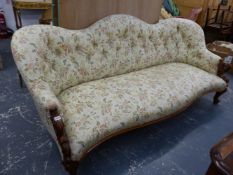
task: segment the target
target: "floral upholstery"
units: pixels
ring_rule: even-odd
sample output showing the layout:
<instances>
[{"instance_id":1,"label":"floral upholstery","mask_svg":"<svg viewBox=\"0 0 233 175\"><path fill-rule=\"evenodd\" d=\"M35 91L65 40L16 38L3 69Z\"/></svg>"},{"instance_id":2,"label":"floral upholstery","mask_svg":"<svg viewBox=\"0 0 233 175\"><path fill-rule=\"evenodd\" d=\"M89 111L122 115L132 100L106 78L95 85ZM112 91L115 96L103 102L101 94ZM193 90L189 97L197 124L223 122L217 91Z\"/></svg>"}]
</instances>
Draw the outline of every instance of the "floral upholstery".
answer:
<instances>
[{"instance_id":1,"label":"floral upholstery","mask_svg":"<svg viewBox=\"0 0 233 175\"><path fill-rule=\"evenodd\" d=\"M52 106L57 106L64 115L65 125L72 147L73 159L79 159L81 154L102 137L111 132L136 124L148 121L176 111L200 94L212 90L222 90L227 85L216 76L220 58L207 50L205 44L203 31L196 23L183 19L169 19L161 21L154 25L148 24L134 17L126 15L114 15L101 20L87 29L75 31L52 26L38 25L25 27L15 32L12 41L12 51L17 66L34 100L42 120L55 139L54 131L48 118L48 109ZM77 135L81 131L85 132L81 138ZM107 123L102 123L108 115ZM127 109L119 106L129 105ZM177 87L172 90L168 90L172 86ZM99 104L94 104L96 100L100 100ZM93 131L89 132L92 126Z\"/></svg>"},{"instance_id":2,"label":"floral upholstery","mask_svg":"<svg viewBox=\"0 0 233 175\"><path fill-rule=\"evenodd\" d=\"M79 159L82 153L102 139L111 134L117 131L146 123L163 117L176 112L180 110L205 93L213 90L220 91L226 87L225 82L221 79L204 71L189 65L181 63L168 63L163 65L157 66L126 74L81 84L81 85L72 87L62 92L58 97L64 109L64 120L68 136L71 144L73 159Z\"/></svg>"},{"instance_id":3,"label":"floral upholstery","mask_svg":"<svg viewBox=\"0 0 233 175\"><path fill-rule=\"evenodd\" d=\"M20 71L28 81L33 82L37 80L43 80L48 83L52 90L57 96L62 90L81 83L112 76L130 72L148 67L171 62L181 62L193 65L212 73L216 73L219 57L212 54L206 49L203 31L196 23L182 19L167 19L155 25L150 25L139 20L133 17L122 15L118 15L105 18L86 30L77 31L73 31L51 26L38 25L26 27L16 32L13 38L12 47L16 62Z\"/></svg>"}]
</instances>

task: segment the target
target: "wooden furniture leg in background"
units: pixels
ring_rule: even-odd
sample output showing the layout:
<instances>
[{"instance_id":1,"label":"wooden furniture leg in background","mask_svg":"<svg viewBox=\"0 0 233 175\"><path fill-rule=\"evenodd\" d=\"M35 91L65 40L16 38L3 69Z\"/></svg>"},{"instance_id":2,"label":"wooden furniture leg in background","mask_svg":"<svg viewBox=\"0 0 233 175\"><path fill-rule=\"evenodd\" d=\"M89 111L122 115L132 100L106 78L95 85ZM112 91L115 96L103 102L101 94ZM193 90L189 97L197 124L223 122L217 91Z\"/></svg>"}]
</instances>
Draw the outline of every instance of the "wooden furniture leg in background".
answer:
<instances>
[{"instance_id":1,"label":"wooden furniture leg in background","mask_svg":"<svg viewBox=\"0 0 233 175\"><path fill-rule=\"evenodd\" d=\"M21 13L20 9L15 9L17 8L13 7L13 11L15 19L16 27L18 29L20 29L22 26Z\"/></svg>"},{"instance_id":2,"label":"wooden furniture leg in background","mask_svg":"<svg viewBox=\"0 0 233 175\"><path fill-rule=\"evenodd\" d=\"M3 62L0 54L0 70L4 69L3 68Z\"/></svg>"},{"instance_id":3,"label":"wooden furniture leg in background","mask_svg":"<svg viewBox=\"0 0 233 175\"><path fill-rule=\"evenodd\" d=\"M211 149L210 154L212 162L206 174L207 175L232 175L233 173L233 133L224 138L217 144Z\"/></svg>"},{"instance_id":4,"label":"wooden furniture leg in background","mask_svg":"<svg viewBox=\"0 0 233 175\"><path fill-rule=\"evenodd\" d=\"M18 29L20 29L22 26L21 13L20 9L16 9L13 5L13 11L15 19L16 27ZM19 79L20 86L22 89L23 85L23 82L22 77L19 71L17 71L17 72Z\"/></svg>"}]
</instances>

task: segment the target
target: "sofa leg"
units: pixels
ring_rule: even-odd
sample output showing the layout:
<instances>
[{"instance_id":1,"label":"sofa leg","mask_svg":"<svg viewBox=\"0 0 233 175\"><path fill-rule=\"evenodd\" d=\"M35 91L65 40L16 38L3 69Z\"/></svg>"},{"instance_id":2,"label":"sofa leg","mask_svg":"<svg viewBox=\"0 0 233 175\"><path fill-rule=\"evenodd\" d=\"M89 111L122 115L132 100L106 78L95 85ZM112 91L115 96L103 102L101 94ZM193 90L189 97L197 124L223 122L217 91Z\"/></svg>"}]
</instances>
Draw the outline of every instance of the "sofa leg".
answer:
<instances>
[{"instance_id":1,"label":"sofa leg","mask_svg":"<svg viewBox=\"0 0 233 175\"><path fill-rule=\"evenodd\" d=\"M21 75L18 70L19 81L21 89L22 87L23 89L23 80Z\"/></svg>"},{"instance_id":2,"label":"sofa leg","mask_svg":"<svg viewBox=\"0 0 233 175\"><path fill-rule=\"evenodd\" d=\"M69 174L70 175L75 175L77 174L77 170L79 163L78 161L73 161L71 158L71 150L69 141L67 135L65 131L65 127L62 116L60 114L57 106L54 105L53 107L52 104L49 108L50 118L51 122L52 122L55 133L57 137L57 140L60 146L63 157L63 159L62 163L65 169Z\"/></svg>"},{"instance_id":3,"label":"sofa leg","mask_svg":"<svg viewBox=\"0 0 233 175\"><path fill-rule=\"evenodd\" d=\"M214 97L213 103L215 104L219 104L220 100L219 99L220 96L224 94L227 90L227 87L225 90L220 92L216 92L215 96Z\"/></svg>"},{"instance_id":4,"label":"sofa leg","mask_svg":"<svg viewBox=\"0 0 233 175\"><path fill-rule=\"evenodd\" d=\"M220 92L216 92L216 93L214 97L213 103L215 104L219 104L220 100L219 101L219 97L227 91L228 86L229 82L229 79L228 78L224 76L224 72L225 74L230 68L230 64L226 64L224 61L224 59L220 59L218 67L217 77L218 76L224 80L226 82L227 86L225 89L226 90L224 90Z\"/></svg>"},{"instance_id":5,"label":"sofa leg","mask_svg":"<svg viewBox=\"0 0 233 175\"><path fill-rule=\"evenodd\" d=\"M65 169L69 174L70 175L77 175L77 171L79 164L78 162L72 161L63 161L63 165Z\"/></svg>"}]
</instances>

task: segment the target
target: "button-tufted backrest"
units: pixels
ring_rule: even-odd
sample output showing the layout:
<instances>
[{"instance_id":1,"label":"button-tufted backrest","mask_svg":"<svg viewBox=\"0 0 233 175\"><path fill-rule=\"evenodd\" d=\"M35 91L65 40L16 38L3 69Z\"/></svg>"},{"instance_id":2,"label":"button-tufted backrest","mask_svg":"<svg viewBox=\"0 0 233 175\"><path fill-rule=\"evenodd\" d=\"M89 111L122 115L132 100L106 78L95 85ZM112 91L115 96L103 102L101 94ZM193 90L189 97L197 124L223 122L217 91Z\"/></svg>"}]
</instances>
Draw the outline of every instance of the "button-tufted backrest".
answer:
<instances>
[{"instance_id":1,"label":"button-tufted backrest","mask_svg":"<svg viewBox=\"0 0 233 175\"><path fill-rule=\"evenodd\" d=\"M190 57L198 57L198 50L205 46L203 33L199 26L193 22L182 19L170 19L161 21L157 24L153 25L148 24L134 17L126 15L114 15L103 19L85 30L75 31L49 26L39 26L39 25L27 27L20 30L14 36L12 43L12 47L16 62L20 70L26 79L33 81L41 79L49 83L55 94L59 94L64 89L86 82L139 70L145 68L171 62L182 62L189 63ZM18 45L20 42L21 46Z\"/></svg>"}]
</instances>

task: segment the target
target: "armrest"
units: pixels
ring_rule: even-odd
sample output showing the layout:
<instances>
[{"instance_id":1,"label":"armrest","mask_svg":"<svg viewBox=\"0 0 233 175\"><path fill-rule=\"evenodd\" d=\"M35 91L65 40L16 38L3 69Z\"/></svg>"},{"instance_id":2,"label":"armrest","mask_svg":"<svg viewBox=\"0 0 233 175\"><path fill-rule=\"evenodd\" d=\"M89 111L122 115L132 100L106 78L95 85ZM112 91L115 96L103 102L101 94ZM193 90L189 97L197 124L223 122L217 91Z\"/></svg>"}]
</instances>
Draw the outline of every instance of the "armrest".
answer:
<instances>
[{"instance_id":1,"label":"armrest","mask_svg":"<svg viewBox=\"0 0 233 175\"><path fill-rule=\"evenodd\" d=\"M177 25L177 33L181 35L181 38L178 38L179 42L183 42L183 44L188 46L183 48L181 53L185 53L182 55L177 59L181 62L186 63L204 70L210 73L217 75L219 63L220 63L221 58L211 52L206 48L205 37L203 29L196 23L190 20L175 18L177 19L173 19Z\"/></svg>"},{"instance_id":2,"label":"armrest","mask_svg":"<svg viewBox=\"0 0 233 175\"><path fill-rule=\"evenodd\" d=\"M51 121L51 117L55 117L53 116L51 116L51 110L52 112L55 108L60 117L62 117L61 112L62 114L61 105L59 101L47 82L46 82L42 80L36 80L32 82L27 81L26 83L29 90L32 96L37 109L42 122L47 128L49 132L56 141L56 132L52 122ZM60 119L63 120L62 118Z\"/></svg>"},{"instance_id":3,"label":"armrest","mask_svg":"<svg viewBox=\"0 0 233 175\"><path fill-rule=\"evenodd\" d=\"M31 84L27 84L32 95L42 121L46 126L49 132L54 139L57 143L59 147L60 152L63 159L63 163L69 163L71 160L71 151L68 138L65 131L65 127L61 113L61 105L55 94L53 92L49 85L49 84L42 80L38 80L40 81L35 81Z\"/></svg>"},{"instance_id":4,"label":"armrest","mask_svg":"<svg viewBox=\"0 0 233 175\"><path fill-rule=\"evenodd\" d=\"M57 108L60 113L61 111L61 105L59 101L54 93L50 87L48 83L42 80L37 80L32 83L29 83L28 86L29 90L31 93L36 104L40 106L40 109L44 110L48 112L51 109Z\"/></svg>"},{"instance_id":5,"label":"armrest","mask_svg":"<svg viewBox=\"0 0 233 175\"><path fill-rule=\"evenodd\" d=\"M217 75L221 58L221 57L218 56L209 51L208 49L204 48L197 52L196 57L192 58L188 60L188 63L206 71L213 74Z\"/></svg>"}]
</instances>

